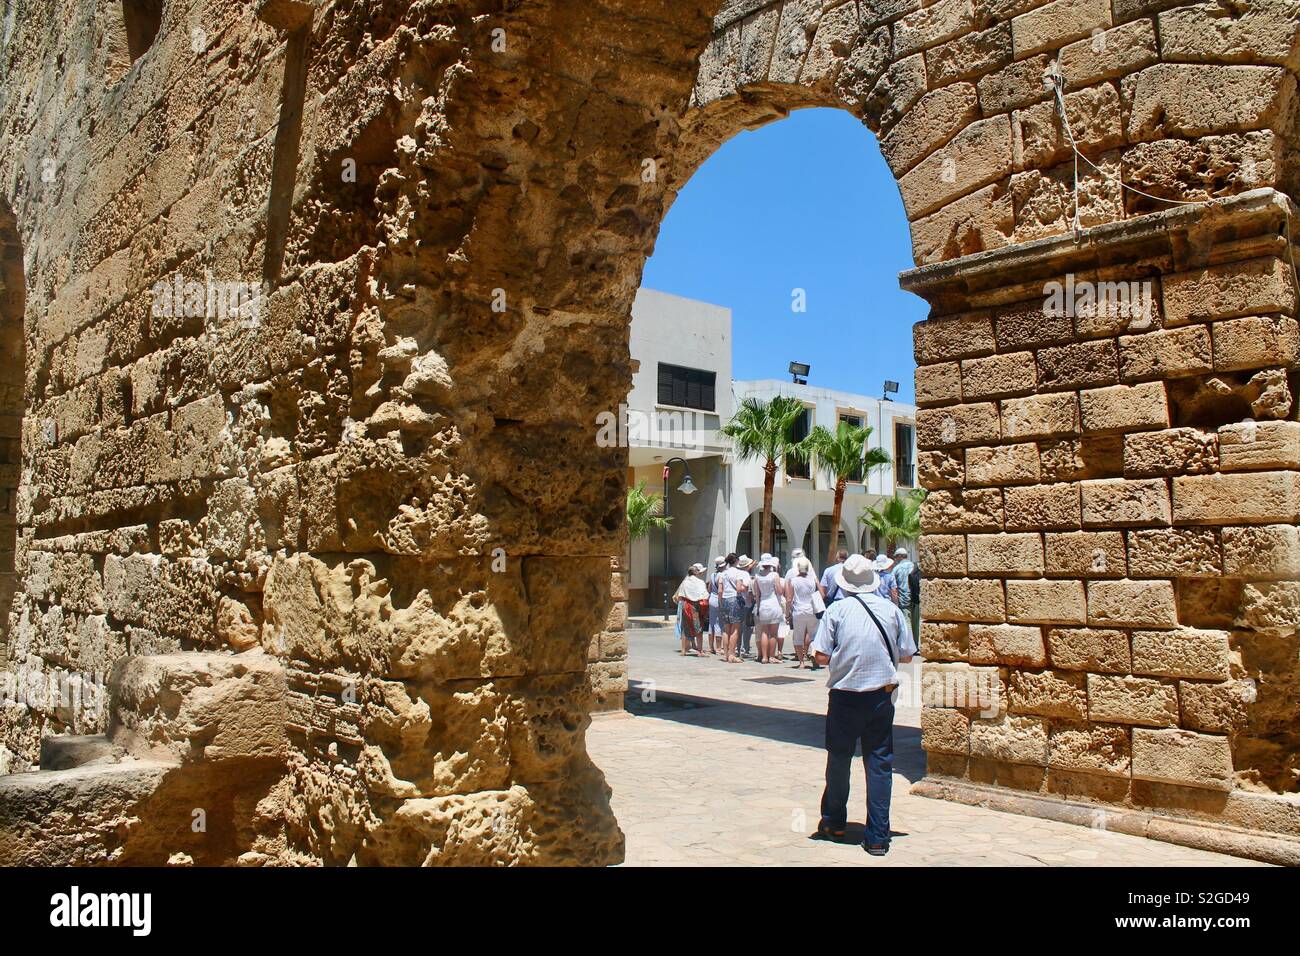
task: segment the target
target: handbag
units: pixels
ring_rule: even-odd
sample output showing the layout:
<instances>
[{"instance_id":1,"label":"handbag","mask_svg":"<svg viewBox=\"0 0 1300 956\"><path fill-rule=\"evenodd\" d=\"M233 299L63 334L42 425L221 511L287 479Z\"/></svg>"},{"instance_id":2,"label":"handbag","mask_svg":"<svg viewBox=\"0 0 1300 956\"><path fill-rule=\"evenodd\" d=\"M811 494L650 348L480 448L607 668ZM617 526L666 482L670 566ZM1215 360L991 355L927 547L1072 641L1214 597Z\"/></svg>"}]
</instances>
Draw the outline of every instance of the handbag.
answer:
<instances>
[{"instance_id":1,"label":"handbag","mask_svg":"<svg viewBox=\"0 0 1300 956\"><path fill-rule=\"evenodd\" d=\"M814 614L816 618L821 619L826 609L826 605L820 591L814 591L812 595L811 600Z\"/></svg>"}]
</instances>

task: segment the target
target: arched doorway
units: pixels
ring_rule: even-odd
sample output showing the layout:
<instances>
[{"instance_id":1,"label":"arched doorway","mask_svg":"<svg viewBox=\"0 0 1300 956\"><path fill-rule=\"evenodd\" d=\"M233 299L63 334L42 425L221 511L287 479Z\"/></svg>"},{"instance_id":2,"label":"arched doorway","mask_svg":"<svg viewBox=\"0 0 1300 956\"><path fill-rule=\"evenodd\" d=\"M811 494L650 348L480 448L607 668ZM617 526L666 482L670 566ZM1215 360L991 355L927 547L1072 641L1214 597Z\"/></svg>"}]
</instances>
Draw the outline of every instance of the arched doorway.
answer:
<instances>
[{"instance_id":1,"label":"arched doorway","mask_svg":"<svg viewBox=\"0 0 1300 956\"><path fill-rule=\"evenodd\" d=\"M737 554L747 554L756 560L762 555L761 536L761 511L754 511L746 518L737 536L735 548ZM771 517L772 525L772 539L771 554L779 560L783 569L788 566L790 545L785 527L778 515L774 512Z\"/></svg>"},{"instance_id":2,"label":"arched doorway","mask_svg":"<svg viewBox=\"0 0 1300 956\"><path fill-rule=\"evenodd\" d=\"M838 529L832 529L833 514L824 513L815 517L805 533L802 546L805 553L813 562L815 567L820 567L826 562L828 553L832 546L832 533L835 537L834 550L844 549L850 551L854 551L854 538L847 524L843 521Z\"/></svg>"}]
</instances>

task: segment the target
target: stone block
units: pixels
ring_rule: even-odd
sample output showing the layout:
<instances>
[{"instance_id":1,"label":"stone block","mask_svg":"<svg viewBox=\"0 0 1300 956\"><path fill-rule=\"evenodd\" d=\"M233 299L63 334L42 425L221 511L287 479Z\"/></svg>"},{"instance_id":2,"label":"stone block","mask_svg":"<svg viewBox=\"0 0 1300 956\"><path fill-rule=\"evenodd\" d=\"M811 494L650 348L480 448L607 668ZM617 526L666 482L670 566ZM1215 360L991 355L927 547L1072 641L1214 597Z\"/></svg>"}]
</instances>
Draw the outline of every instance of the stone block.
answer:
<instances>
[{"instance_id":1,"label":"stone block","mask_svg":"<svg viewBox=\"0 0 1300 956\"><path fill-rule=\"evenodd\" d=\"M950 404L961 402L962 398L960 363L953 361L917 367L915 378L916 398L918 406Z\"/></svg>"},{"instance_id":2,"label":"stone block","mask_svg":"<svg viewBox=\"0 0 1300 956\"><path fill-rule=\"evenodd\" d=\"M1060 770L1105 774L1127 777L1131 768L1131 749L1130 728L1122 725L1053 721L1049 730L1049 767Z\"/></svg>"},{"instance_id":3,"label":"stone block","mask_svg":"<svg viewBox=\"0 0 1300 956\"><path fill-rule=\"evenodd\" d=\"M998 441L1000 437L999 413L997 405L991 401L918 410L916 419L918 447L924 449L985 444Z\"/></svg>"},{"instance_id":4,"label":"stone block","mask_svg":"<svg viewBox=\"0 0 1300 956\"><path fill-rule=\"evenodd\" d=\"M980 580L963 578L949 579L922 579L922 617L928 621L955 621L1001 623L1006 621L1006 605L1002 580Z\"/></svg>"},{"instance_id":5,"label":"stone block","mask_svg":"<svg viewBox=\"0 0 1300 956\"><path fill-rule=\"evenodd\" d=\"M1088 624L1101 627L1114 626L1172 627L1177 625L1178 619L1174 588L1170 581L1137 581L1125 579L1121 580L1090 580L1087 585L1088 609Z\"/></svg>"},{"instance_id":6,"label":"stone block","mask_svg":"<svg viewBox=\"0 0 1300 956\"><path fill-rule=\"evenodd\" d=\"M1084 432L1124 432L1146 429L1169 427L1169 412L1164 383L1148 382L1132 386L1121 385L1081 391L1079 398Z\"/></svg>"},{"instance_id":7,"label":"stone block","mask_svg":"<svg viewBox=\"0 0 1300 956\"><path fill-rule=\"evenodd\" d=\"M1116 478L1081 481L1081 513L1083 526L1111 528L1123 526L1169 524L1171 515L1169 494L1166 482L1162 479L1137 479Z\"/></svg>"},{"instance_id":8,"label":"stone block","mask_svg":"<svg viewBox=\"0 0 1300 956\"><path fill-rule=\"evenodd\" d=\"M1034 392L1036 385L1036 367L1033 353L1027 351L961 360L962 391L967 401L1028 394Z\"/></svg>"},{"instance_id":9,"label":"stone block","mask_svg":"<svg viewBox=\"0 0 1300 956\"><path fill-rule=\"evenodd\" d=\"M999 488L987 489L958 489L933 491L928 495L921 508L921 522L923 527L933 532L988 532L1001 530L1003 523L1002 498L1003 493Z\"/></svg>"},{"instance_id":10,"label":"stone block","mask_svg":"<svg viewBox=\"0 0 1300 956\"><path fill-rule=\"evenodd\" d=\"M1278 365L1291 366L1300 358L1300 327L1295 319L1289 316L1253 316L1212 322L1214 368L1218 371L1265 368Z\"/></svg>"},{"instance_id":11,"label":"stone block","mask_svg":"<svg viewBox=\"0 0 1300 956\"><path fill-rule=\"evenodd\" d=\"M1159 330L1138 335L1127 335L1119 337L1120 377L1123 382L1128 383L1203 374L1214 369L1212 341L1209 330L1203 326L1187 326L1180 328Z\"/></svg>"},{"instance_id":12,"label":"stone block","mask_svg":"<svg viewBox=\"0 0 1300 956\"><path fill-rule=\"evenodd\" d=\"M1116 676L1091 673L1087 675L1087 688L1089 704L1089 719L1094 722L1103 722L1160 727L1177 725L1179 714L1176 686L1172 683L1146 677Z\"/></svg>"},{"instance_id":13,"label":"stone block","mask_svg":"<svg viewBox=\"0 0 1300 956\"><path fill-rule=\"evenodd\" d=\"M1077 395L1071 391L1067 393L1035 395L1022 398L1004 399L1000 404L1003 437L1007 440L1041 438L1079 433L1081 420Z\"/></svg>"},{"instance_id":14,"label":"stone block","mask_svg":"<svg viewBox=\"0 0 1300 956\"><path fill-rule=\"evenodd\" d=\"M1222 530L1223 572L1228 575L1257 578L1300 578L1300 528L1292 524L1276 525L1227 527Z\"/></svg>"},{"instance_id":15,"label":"stone block","mask_svg":"<svg viewBox=\"0 0 1300 956\"><path fill-rule=\"evenodd\" d=\"M1300 517L1300 472L1246 472L1176 477L1172 478L1172 519L1175 524L1262 524L1295 523Z\"/></svg>"},{"instance_id":16,"label":"stone block","mask_svg":"<svg viewBox=\"0 0 1300 956\"><path fill-rule=\"evenodd\" d=\"M111 710L107 737L137 757L187 762L261 758L284 759L287 753L286 710L287 688L284 671L277 660L258 651L241 654L192 653L125 657L116 664L110 678Z\"/></svg>"},{"instance_id":17,"label":"stone block","mask_svg":"<svg viewBox=\"0 0 1300 956\"><path fill-rule=\"evenodd\" d=\"M1179 628L1174 630L1151 631L1135 630L1132 635L1133 673L1153 676L1226 680L1229 676L1230 662L1229 633L1223 630Z\"/></svg>"},{"instance_id":18,"label":"stone block","mask_svg":"<svg viewBox=\"0 0 1300 956\"><path fill-rule=\"evenodd\" d=\"M945 753L965 754L969 752L970 718L962 711L954 709L931 707L922 707L921 712L921 745L927 752L934 751Z\"/></svg>"},{"instance_id":19,"label":"stone block","mask_svg":"<svg viewBox=\"0 0 1300 956\"><path fill-rule=\"evenodd\" d=\"M1015 623L1034 623L1053 624L1086 623L1085 589L1083 581L1039 579L1035 580L1010 580L1006 582L1006 620Z\"/></svg>"},{"instance_id":20,"label":"stone block","mask_svg":"<svg viewBox=\"0 0 1300 956\"><path fill-rule=\"evenodd\" d=\"M917 545L918 561L923 577L940 576L966 576L966 536L959 534L941 534L927 533L922 536Z\"/></svg>"},{"instance_id":21,"label":"stone block","mask_svg":"<svg viewBox=\"0 0 1300 956\"><path fill-rule=\"evenodd\" d=\"M962 623L923 622L921 626L920 652L926 661L966 661L968 657L969 635L969 625Z\"/></svg>"},{"instance_id":22,"label":"stone block","mask_svg":"<svg viewBox=\"0 0 1300 956\"><path fill-rule=\"evenodd\" d=\"M921 681L922 703L924 707L956 708L991 719L1005 710L1005 699L1000 672L997 667L977 667L962 663L926 663L922 667Z\"/></svg>"},{"instance_id":23,"label":"stone block","mask_svg":"<svg viewBox=\"0 0 1300 956\"><path fill-rule=\"evenodd\" d=\"M1048 746L1047 721L1034 717L1005 715L993 720L975 720L971 722L970 739L970 756L1000 761L1038 766L1046 766Z\"/></svg>"},{"instance_id":24,"label":"stone block","mask_svg":"<svg viewBox=\"0 0 1300 956\"><path fill-rule=\"evenodd\" d=\"M1045 568L1047 576L1086 578L1121 577L1126 575L1127 564L1124 537L1121 531L1081 531L1077 532L1049 533L1045 535Z\"/></svg>"},{"instance_id":25,"label":"stone block","mask_svg":"<svg viewBox=\"0 0 1300 956\"><path fill-rule=\"evenodd\" d=\"M987 664L1041 667L1046 665L1046 651L1041 627L1033 626L970 624L969 629L968 660L973 664Z\"/></svg>"},{"instance_id":26,"label":"stone block","mask_svg":"<svg viewBox=\"0 0 1300 956\"><path fill-rule=\"evenodd\" d=\"M1230 744L1226 737L1201 734L1185 730L1150 730L1135 728L1133 732L1132 774L1133 778L1229 792L1233 785L1233 768Z\"/></svg>"},{"instance_id":27,"label":"stone block","mask_svg":"<svg viewBox=\"0 0 1300 956\"><path fill-rule=\"evenodd\" d=\"M1264 66L1156 63L1123 80L1124 93L1130 104L1127 134L1131 142L1172 137L1193 138L1207 135L1275 128L1279 127L1294 95L1295 81L1284 68Z\"/></svg>"},{"instance_id":28,"label":"stone block","mask_svg":"<svg viewBox=\"0 0 1300 956\"><path fill-rule=\"evenodd\" d=\"M1019 443L1019 444L966 448L965 453L966 484L970 486L992 485L1037 484L1040 479L1039 457L1037 445L1033 443Z\"/></svg>"},{"instance_id":29,"label":"stone block","mask_svg":"<svg viewBox=\"0 0 1300 956\"><path fill-rule=\"evenodd\" d=\"M1216 471L1219 463L1219 441L1215 434L1187 426L1156 431L1128 433L1123 436L1123 468L1125 476L1131 478L1145 478L1192 474L1201 474Z\"/></svg>"},{"instance_id":30,"label":"stone block","mask_svg":"<svg viewBox=\"0 0 1300 956\"><path fill-rule=\"evenodd\" d=\"M1088 704L1086 684L1087 675L1080 672L1047 670L1041 671L1013 670L1009 674L1008 693L1008 712L1076 720L1087 720Z\"/></svg>"},{"instance_id":31,"label":"stone block","mask_svg":"<svg viewBox=\"0 0 1300 956\"><path fill-rule=\"evenodd\" d=\"M917 479L920 485L928 490L956 487L960 487L964 482L965 467L964 460L964 452L960 449L953 450L939 450L919 451L917 457Z\"/></svg>"},{"instance_id":32,"label":"stone block","mask_svg":"<svg viewBox=\"0 0 1300 956\"><path fill-rule=\"evenodd\" d=\"M1055 0L1011 19L1015 57L1022 58L1044 50L1054 50L1071 41L1088 36L1095 30L1104 30L1111 25L1110 8L1107 0Z\"/></svg>"},{"instance_id":33,"label":"stone block","mask_svg":"<svg viewBox=\"0 0 1300 956\"><path fill-rule=\"evenodd\" d=\"M1128 535L1130 576L1134 578L1170 578L1221 574L1223 569L1218 534L1215 529L1188 528L1133 529Z\"/></svg>"},{"instance_id":34,"label":"stone block","mask_svg":"<svg viewBox=\"0 0 1300 956\"><path fill-rule=\"evenodd\" d=\"M1005 520L1005 527L1007 531L1030 530L1077 530L1081 523L1081 503L1079 483L1059 483L1019 487L1008 487L1003 492Z\"/></svg>"},{"instance_id":35,"label":"stone block","mask_svg":"<svg viewBox=\"0 0 1300 956\"><path fill-rule=\"evenodd\" d=\"M1187 729L1211 733L1233 734L1242 732L1248 725L1250 707L1258 699L1255 683L1250 680L1226 680L1221 682L1179 681L1179 694L1182 710L1182 724Z\"/></svg>"},{"instance_id":36,"label":"stone block","mask_svg":"<svg viewBox=\"0 0 1300 956\"><path fill-rule=\"evenodd\" d=\"M1116 384L1119 378L1117 345L1113 339L1100 339L1041 349L1037 354L1039 389L1044 392L1084 388L1096 388Z\"/></svg>"},{"instance_id":37,"label":"stone block","mask_svg":"<svg viewBox=\"0 0 1300 956\"><path fill-rule=\"evenodd\" d=\"M1163 276L1161 282L1166 327L1172 327L1189 323L1268 313L1295 313L1296 293L1289 265L1281 258L1261 257L1243 261L1231 262Z\"/></svg>"},{"instance_id":38,"label":"stone block","mask_svg":"<svg viewBox=\"0 0 1300 956\"><path fill-rule=\"evenodd\" d=\"M1153 21L1148 18L1123 24L1112 29L1095 32L1089 37L1068 44L1061 49L1058 58L1059 67L1071 88L1083 87L1098 81L1127 75L1159 60Z\"/></svg>"},{"instance_id":39,"label":"stone block","mask_svg":"<svg viewBox=\"0 0 1300 956\"><path fill-rule=\"evenodd\" d=\"M972 575L993 575L1001 577L1041 577L1043 572L1043 549L1041 536L1035 533L1003 533L999 534L972 534L967 537L967 570Z\"/></svg>"},{"instance_id":40,"label":"stone block","mask_svg":"<svg viewBox=\"0 0 1300 956\"><path fill-rule=\"evenodd\" d=\"M1130 646L1128 633L1122 630L1090 628L1052 627L1047 630L1047 643L1050 663L1054 668L1097 672L1127 674L1131 668Z\"/></svg>"},{"instance_id":41,"label":"stone block","mask_svg":"<svg viewBox=\"0 0 1300 956\"><path fill-rule=\"evenodd\" d=\"M1300 421L1252 421L1221 426L1218 430L1219 468L1223 471L1300 469Z\"/></svg>"},{"instance_id":42,"label":"stone block","mask_svg":"<svg viewBox=\"0 0 1300 956\"><path fill-rule=\"evenodd\" d=\"M947 145L931 154L899 179L899 187L907 217L911 220L930 214L958 197L1007 176L1012 172L1011 129L1008 115L998 115L973 122L953 138Z\"/></svg>"}]
</instances>

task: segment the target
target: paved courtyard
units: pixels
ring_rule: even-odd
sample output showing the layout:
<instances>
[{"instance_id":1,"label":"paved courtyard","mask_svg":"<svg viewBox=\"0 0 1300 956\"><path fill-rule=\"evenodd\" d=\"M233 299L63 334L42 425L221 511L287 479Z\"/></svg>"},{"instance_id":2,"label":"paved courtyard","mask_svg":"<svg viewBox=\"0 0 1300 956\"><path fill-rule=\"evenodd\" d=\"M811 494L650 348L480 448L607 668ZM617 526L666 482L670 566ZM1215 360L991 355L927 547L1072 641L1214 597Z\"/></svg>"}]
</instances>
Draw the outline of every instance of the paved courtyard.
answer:
<instances>
[{"instance_id":1,"label":"paved courtyard","mask_svg":"<svg viewBox=\"0 0 1300 956\"><path fill-rule=\"evenodd\" d=\"M871 858L855 845L838 845L807 839L816 826L824 765L822 745L825 671L796 670L792 665L724 664L720 660L678 656L671 629L638 626L629 630L630 716L597 717L588 733L588 748L613 788L613 808L627 837L627 865L1112 865L1117 866L1254 865L1250 861L1131 836L912 796L908 787L924 773L917 707L900 705L897 712L892 823L895 834L888 857ZM855 758L850 817L859 830L865 813L863 772L860 759ZM778 677L803 679L773 684L754 681Z\"/></svg>"}]
</instances>

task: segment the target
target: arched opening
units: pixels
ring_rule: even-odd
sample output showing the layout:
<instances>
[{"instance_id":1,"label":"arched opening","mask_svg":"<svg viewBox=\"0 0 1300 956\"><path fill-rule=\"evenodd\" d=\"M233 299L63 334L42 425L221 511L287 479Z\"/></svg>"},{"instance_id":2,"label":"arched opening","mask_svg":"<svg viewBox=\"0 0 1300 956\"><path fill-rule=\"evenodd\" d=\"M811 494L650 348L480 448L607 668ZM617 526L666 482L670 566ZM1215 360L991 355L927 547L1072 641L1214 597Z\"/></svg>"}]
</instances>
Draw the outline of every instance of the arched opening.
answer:
<instances>
[{"instance_id":1,"label":"arched opening","mask_svg":"<svg viewBox=\"0 0 1300 956\"><path fill-rule=\"evenodd\" d=\"M755 511L748 516L741 526L733 549L738 555L745 554L757 559L763 554L761 538L761 511ZM777 514L773 513L771 517L772 524L770 553L779 560L783 567L788 564L791 545L784 525Z\"/></svg>"},{"instance_id":2,"label":"arched opening","mask_svg":"<svg viewBox=\"0 0 1300 956\"><path fill-rule=\"evenodd\" d=\"M18 485L22 466L21 441L24 404L24 338L25 284L22 246L15 218L7 206L0 201L0 633L8 634L9 613L18 581L16 570ZM0 640L0 648L8 642Z\"/></svg>"},{"instance_id":3,"label":"arched opening","mask_svg":"<svg viewBox=\"0 0 1300 956\"><path fill-rule=\"evenodd\" d=\"M846 110L811 108L785 114L755 107L757 128L713 140L711 156L696 168L663 222L632 310L633 387L628 403L633 419L682 413L684 429L706 417L704 441L658 439L663 448L682 446L698 491L688 507L717 506L717 520L695 511L671 526L672 541L699 540L705 528L715 528L716 549L672 550L674 586L696 561L711 571L715 553L773 554L783 577L792 570L792 550L801 547L821 577L831 546L857 550L856 519L865 502L894 492L894 469L847 468L840 483L815 460L788 452L816 429L834 435L840 422L873 429L865 447L892 450L893 419L914 421L912 325L924 317L926 304L898 289L897 273L912 265L907 221L890 171L870 130ZM803 762L823 759L824 674L798 668L791 623L776 624L780 657L761 666L757 612L742 626L737 666L680 653L680 630L657 615L635 615L626 640L629 712L695 726L676 746L693 751L708 733L708 748L760 750L775 780L803 775ZM613 810L629 837L629 861L638 861L637 830L644 810L619 802L654 793L645 762L625 770L615 753L617 730L598 723L589 737L590 753L614 786ZM744 453L741 438L712 432L736 420L745 402L771 403L779 398L795 399L800 410L776 456ZM918 780L923 766L915 708L903 716L895 733L898 769ZM666 481L642 463L665 452L639 447L633 437L629 480L649 478L655 491L680 482L679 464ZM770 499L771 542L762 544L762 503ZM885 381L898 382L902 391L882 402ZM816 824L816 806L807 803L796 810ZM687 515L673 491L672 515ZM706 772L711 761L701 758L690 772ZM725 739L702 727L727 726ZM840 484L839 522L832 516Z\"/></svg>"},{"instance_id":4,"label":"arched opening","mask_svg":"<svg viewBox=\"0 0 1300 956\"><path fill-rule=\"evenodd\" d=\"M827 512L819 515L810 523L804 537L802 547L806 555L819 567L826 561L828 553L832 547L832 533L835 537L834 549L856 550L854 537L847 523L842 520L838 529L833 529L833 515Z\"/></svg>"}]
</instances>

